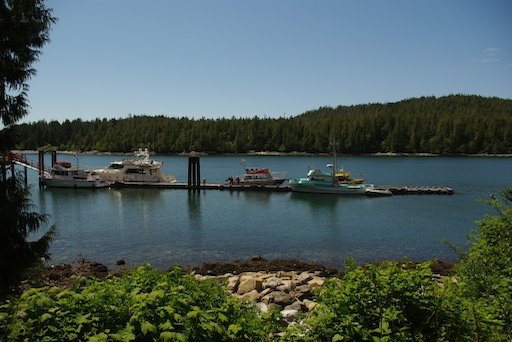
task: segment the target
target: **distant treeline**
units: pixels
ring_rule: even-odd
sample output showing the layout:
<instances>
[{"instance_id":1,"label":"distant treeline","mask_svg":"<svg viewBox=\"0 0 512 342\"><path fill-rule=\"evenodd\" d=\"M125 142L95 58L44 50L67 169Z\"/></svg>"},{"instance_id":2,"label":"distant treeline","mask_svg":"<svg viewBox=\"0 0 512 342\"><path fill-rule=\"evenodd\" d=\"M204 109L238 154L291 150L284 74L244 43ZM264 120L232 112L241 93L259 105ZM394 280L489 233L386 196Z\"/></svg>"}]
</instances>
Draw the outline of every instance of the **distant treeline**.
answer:
<instances>
[{"instance_id":1,"label":"distant treeline","mask_svg":"<svg viewBox=\"0 0 512 342\"><path fill-rule=\"evenodd\" d=\"M512 100L461 95L453 95L439 98L426 97L405 100L396 103L330 107L322 107L291 118L259 118L203 119L174 118L162 116L131 116L125 119L97 119L93 121L67 120L62 123L55 121L43 121L15 126L14 131L18 144L12 148L25 149L36 149L46 146L53 146L65 150L89 150L127 152L144 146L158 153L179 153L185 151L197 151L215 153L243 153L253 151L306 152L317 153L331 151L330 142L335 134L338 153L374 153L378 152L455 154L462 153L512 153Z\"/></svg>"}]
</instances>

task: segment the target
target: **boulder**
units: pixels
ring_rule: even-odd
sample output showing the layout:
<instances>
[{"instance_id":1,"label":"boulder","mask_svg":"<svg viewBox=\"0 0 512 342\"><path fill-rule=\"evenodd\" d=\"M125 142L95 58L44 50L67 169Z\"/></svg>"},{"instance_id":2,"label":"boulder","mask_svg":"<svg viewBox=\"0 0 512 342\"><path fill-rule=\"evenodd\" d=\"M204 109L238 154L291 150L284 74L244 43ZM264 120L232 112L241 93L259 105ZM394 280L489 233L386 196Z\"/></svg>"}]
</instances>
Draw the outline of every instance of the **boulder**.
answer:
<instances>
[{"instance_id":1,"label":"boulder","mask_svg":"<svg viewBox=\"0 0 512 342\"><path fill-rule=\"evenodd\" d=\"M293 321L297 318L298 314L298 310L292 309L286 310L286 309L281 311L281 315L284 319L285 321L289 322Z\"/></svg>"},{"instance_id":2,"label":"boulder","mask_svg":"<svg viewBox=\"0 0 512 342\"><path fill-rule=\"evenodd\" d=\"M261 280L254 278L247 278L244 280L240 279L240 283L237 290L237 294L241 295L252 291L255 290L259 293L262 289L262 284Z\"/></svg>"},{"instance_id":3,"label":"boulder","mask_svg":"<svg viewBox=\"0 0 512 342\"><path fill-rule=\"evenodd\" d=\"M298 275L296 279L297 281L297 283L305 283L309 281L312 277L312 276L309 272L305 272L305 271Z\"/></svg>"},{"instance_id":4,"label":"boulder","mask_svg":"<svg viewBox=\"0 0 512 342\"><path fill-rule=\"evenodd\" d=\"M237 291L239 283L239 276L234 275L234 276L229 277L227 280L227 285L228 289L233 292Z\"/></svg>"},{"instance_id":5,"label":"boulder","mask_svg":"<svg viewBox=\"0 0 512 342\"><path fill-rule=\"evenodd\" d=\"M323 286L323 285L325 281L323 278L318 277L314 277L314 278L308 281L308 285L312 288Z\"/></svg>"},{"instance_id":6,"label":"boulder","mask_svg":"<svg viewBox=\"0 0 512 342\"><path fill-rule=\"evenodd\" d=\"M305 299L303 302L307 310L310 311L314 309L318 304L318 303L308 299Z\"/></svg>"},{"instance_id":7,"label":"boulder","mask_svg":"<svg viewBox=\"0 0 512 342\"><path fill-rule=\"evenodd\" d=\"M301 301L296 300L291 304L284 307L284 310L298 310L298 311L302 310L303 304Z\"/></svg>"},{"instance_id":8,"label":"boulder","mask_svg":"<svg viewBox=\"0 0 512 342\"><path fill-rule=\"evenodd\" d=\"M274 289L281 285L282 283L281 279L277 277L273 276L273 277L268 278L262 283L263 288L270 288Z\"/></svg>"},{"instance_id":9,"label":"boulder","mask_svg":"<svg viewBox=\"0 0 512 342\"><path fill-rule=\"evenodd\" d=\"M280 291L275 291L270 294L272 298L272 301L275 303L283 305L287 305L291 303L292 301L292 297L288 293Z\"/></svg>"},{"instance_id":10,"label":"boulder","mask_svg":"<svg viewBox=\"0 0 512 342\"><path fill-rule=\"evenodd\" d=\"M257 306L259 310L263 313L268 312L269 310L269 308L265 303L259 302L257 303L256 304L256 308Z\"/></svg>"},{"instance_id":11,"label":"boulder","mask_svg":"<svg viewBox=\"0 0 512 342\"><path fill-rule=\"evenodd\" d=\"M261 296L260 297L260 293L256 290L253 290L251 291L238 296L240 297L239 298L252 301L255 302L259 300Z\"/></svg>"}]
</instances>

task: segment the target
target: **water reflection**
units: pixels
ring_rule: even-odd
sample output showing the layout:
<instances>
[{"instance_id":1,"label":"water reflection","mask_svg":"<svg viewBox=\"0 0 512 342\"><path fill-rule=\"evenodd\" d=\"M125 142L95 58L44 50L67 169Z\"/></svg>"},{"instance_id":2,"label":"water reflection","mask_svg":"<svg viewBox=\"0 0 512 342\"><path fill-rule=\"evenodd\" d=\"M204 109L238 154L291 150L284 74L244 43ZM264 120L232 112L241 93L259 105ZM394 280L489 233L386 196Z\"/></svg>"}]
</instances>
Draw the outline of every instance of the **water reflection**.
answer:
<instances>
[{"instance_id":1,"label":"water reflection","mask_svg":"<svg viewBox=\"0 0 512 342\"><path fill-rule=\"evenodd\" d=\"M254 204L258 203L263 204L269 203L273 194L268 192L252 191L242 191L243 195L244 198L249 202L253 202Z\"/></svg>"},{"instance_id":2,"label":"water reflection","mask_svg":"<svg viewBox=\"0 0 512 342\"><path fill-rule=\"evenodd\" d=\"M201 214L201 191L188 191L187 202L188 206L188 210L190 225L193 230L200 230L202 225Z\"/></svg>"},{"instance_id":3,"label":"water reflection","mask_svg":"<svg viewBox=\"0 0 512 342\"><path fill-rule=\"evenodd\" d=\"M161 191L153 189L112 189L110 192L112 198L117 205L118 210L117 214L120 224L128 213L133 214L133 211L138 214L137 216L142 218L142 226L145 230L150 229L151 223L151 213L156 204L162 201Z\"/></svg>"},{"instance_id":4,"label":"water reflection","mask_svg":"<svg viewBox=\"0 0 512 342\"><path fill-rule=\"evenodd\" d=\"M300 193L292 192L290 195L290 200L293 202L300 203L305 205L313 212L320 210L325 211L323 210L331 211L335 210L340 203L343 204L344 201L352 199L341 196L327 194L316 194Z\"/></svg>"}]
</instances>

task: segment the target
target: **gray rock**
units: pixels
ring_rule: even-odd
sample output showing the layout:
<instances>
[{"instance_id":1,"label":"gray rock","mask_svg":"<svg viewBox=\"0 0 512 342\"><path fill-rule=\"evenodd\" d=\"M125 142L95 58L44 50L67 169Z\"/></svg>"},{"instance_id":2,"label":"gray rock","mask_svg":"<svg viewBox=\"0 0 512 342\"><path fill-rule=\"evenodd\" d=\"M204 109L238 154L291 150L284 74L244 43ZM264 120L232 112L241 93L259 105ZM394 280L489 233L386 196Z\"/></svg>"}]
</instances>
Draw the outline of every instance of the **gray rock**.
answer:
<instances>
[{"instance_id":1,"label":"gray rock","mask_svg":"<svg viewBox=\"0 0 512 342\"><path fill-rule=\"evenodd\" d=\"M267 279L262 283L263 288L270 288L274 289L281 285L282 283L281 279L277 277L272 277Z\"/></svg>"},{"instance_id":2,"label":"gray rock","mask_svg":"<svg viewBox=\"0 0 512 342\"><path fill-rule=\"evenodd\" d=\"M269 311L269 306L264 303L260 302L256 303L256 305L259 309L260 311L264 313Z\"/></svg>"},{"instance_id":3,"label":"gray rock","mask_svg":"<svg viewBox=\"0 0 512 342\"><path fill-rule=\"evenodd\" d=\"M238 288L239 282L239 276L237 276L235 275L228 278L228 281L227 286L232 292L236 292Z\"/></svg>"},{"instance_id":4,"label":"gray rock","mask_svg":"<svg viewBox=\"0 0 512 342\"><path fill-rule=\"evenodd\" d=\"M238 296L240 297L238 298L249 300L254 302L258 301L261 297L258 291L254 289L254 290L251 291L243 294Z\"/></svg>"},{"instance_id":5,"label":"gray rock","mask_svg":"<svg viewBox=\"0 0 512 342\"><path fill-rule=\"evenodd\" d=\"M325 281L323 278L314 276L314 278L308 281L308 285L312 288L323 286L323 285Z\"/></svg>"},{"instance_id":6,"label":"gray rock","mask_svg":"<svg viewBox=\"0 0 512 342\"><path fill-rule=\"evenodd\" d=\"M317 302L308 299L304 299L303 302L308 311L310 311L314 309L318 304Z\"/></svg>"},{"instance_id":7,"label":"gray rock","mask_svg":"<svg viewBox=\"0 0 512 342\"><path fill-rule=\"evenodd\" d=\"M292 302L292 298L288 293L280 291L275 291L270 294L272 297L274 303L285 305L289 304Z\"/></svg>"},{"instance_id":8,"label":"gray rock","mask_svg":"<svg viewBox=\"0 0 512 342\"><path fill-rule=\"evenodd\" d=\"M237 294L241 295L252 291L255 290L259 293L262 289L262 284L261 280L254 278L248 278L245 280L241 280L237 290Z\"/></svg>"},{"instance_id":9,"label":"gray rock","mask_svg":"<svg viewBox=\"0 0 512 342\"><path fill-rule=\"evenodd\" d=\"M312 277L310 273L305 271L298 275L296 279L298 283L305 283L311 279Z\"/></svg>"},{"instance_id":10,"label":"gray rock","mask_svg":"<svg viewBox=\"0 0 512 342\"><path fill-rule=\"evenodd\" d=\"M281 314L284 319L289 322L292 321L293 321L297 318L298 314L298 310L293 310L295 309L286 310L286 309L281 311Z\"/></svg>"},{"instance_id":11,"label":"gray rock","mask_svg":"<svg viewBox=\"0 0 512 342\"><path fill-rule=\"evenodd\" d=\"M295 289L294 289L296 293L300 293L299 292L306 295L311 293L311 287L308 285L302 285L295 287Z\"/></svg>"},{"instance_id":12,"label":"gray rock","mask_svg":"<svg viewBox=\"0 0 512 342\"><path fill-rule=\"evenodd\" d=\"M284 310L298 310L298 311L302 310L303 304L301 301L296 300L291 304L284 307Z\"/></svg>"}]
</instances>

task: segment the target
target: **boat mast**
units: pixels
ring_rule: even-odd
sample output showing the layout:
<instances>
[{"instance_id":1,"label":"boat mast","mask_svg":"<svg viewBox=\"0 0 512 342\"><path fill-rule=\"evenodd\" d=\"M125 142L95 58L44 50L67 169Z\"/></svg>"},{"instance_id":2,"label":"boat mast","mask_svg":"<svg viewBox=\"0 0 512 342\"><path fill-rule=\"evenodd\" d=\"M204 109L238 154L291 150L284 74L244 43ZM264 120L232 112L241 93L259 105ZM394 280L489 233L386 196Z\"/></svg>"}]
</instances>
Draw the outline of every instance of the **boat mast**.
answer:
<instances>
[{"instance_id":1,"label":"boat mast","mask_svg":"<svg viewBox=\"0 0 512 342\"><path fill-rule=\"evenodd\" d=\"M338 184L336 176L337 168L336 150L335 133L333 129L332 147L333 145L333 161L332 178L333 186L337 188Z\"/></svg>"}]
</instances>

